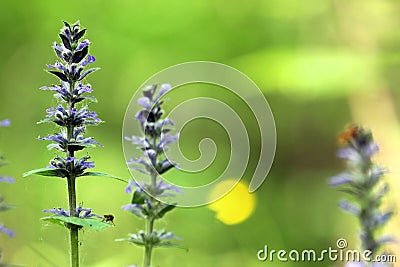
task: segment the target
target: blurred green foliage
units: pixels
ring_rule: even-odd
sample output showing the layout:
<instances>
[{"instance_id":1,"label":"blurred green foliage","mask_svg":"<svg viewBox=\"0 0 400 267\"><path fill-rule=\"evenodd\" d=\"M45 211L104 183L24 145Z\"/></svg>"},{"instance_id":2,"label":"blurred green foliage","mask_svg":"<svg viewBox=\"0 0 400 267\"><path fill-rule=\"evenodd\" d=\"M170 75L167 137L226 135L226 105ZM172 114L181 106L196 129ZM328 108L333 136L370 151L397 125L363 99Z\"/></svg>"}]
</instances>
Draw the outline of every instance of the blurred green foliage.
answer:
<instances>
[{"instance_id":1,"label":"blurred green foliage","mask_svg":"<svg viewBox=\"0 0 400 267\"><path fill-rule=\"evenodd\" d=\"M49 93L37 89L57 81L43 71L45 64L56 61L51 47L64 20L73 22L79 19L88 30L87 36L92 42L91 53L98 59L95 65L103 68L89 79L99 103L90 105L106 123L87 132L105 146L89 151L95 161L97 169L126 179L130 178L122 152L121 131L125 109L137 88L150 76L168 66L192 60L210 60L230 65L242 71L257 83L267 98L275 117L278 140L275 162L267 180L257 192L258 205L251 218L239 225L227 226L216 220L212 211L206 208L178 209L161 222L160 228L166 227L185 239L184 244L190 250L158 250L155 255L155 266L247 266L282 266L286 263L257 261L256 252L266 244L273 249L324 249L335 244L339 237L351 238L350 247L357 247L356 223L336 208L336 201L341 194L326 186L327 177L339 171L340 163L335 159L336 133L351 120L347 98L349 94L367 94L378 84L384 83L392 92L393 101L399 101L400 95L396 90L399 82L400 52L399 17L396 12L400 7L400 2L387 0L326 1L316 0L183 1L94 0L90 1L1 1L0 16L0 118L11 118L12 127L1 129L0 152L6 155L11 164L1 169L4 173L18 179L16 184L2 186L1 191L8 203L14 203L17 207L0 220L17 232L14 239L0 236L5 261L31 266L67 266L68 237L66 231L38 220L45 215L40 210L55 207L66 207L66 186L64 180L39 177L20 178L23 172L47 165L54 152L45 149L46 143L34 139L54 131L49 125L35 125L55 101ZM124 192L124 184L113 180L91 177L78 180L78 201L100 214L114 214L116 227L102 232L86 231L82 234L82 266L127 266L141 261L142 251L138 248L113 241L141 228L143 223L119 208L130 200ZM198 141L204 136L195 129L203 127L201 123L182 132L182 150L196 158ZM210 135L223 139L223 131L216 125L209 128ZM257 153L255 149L245 178L249 176L257 161ZM303 263L295 266L329 266L333 263ZM256 125L249 123L249 132L257 132ZM228 147L222 139L220 146L222 151ZM223 156L217 166L224 166ZM255 146L260 141L254 136Z\"/></svg>"}]
</instances>

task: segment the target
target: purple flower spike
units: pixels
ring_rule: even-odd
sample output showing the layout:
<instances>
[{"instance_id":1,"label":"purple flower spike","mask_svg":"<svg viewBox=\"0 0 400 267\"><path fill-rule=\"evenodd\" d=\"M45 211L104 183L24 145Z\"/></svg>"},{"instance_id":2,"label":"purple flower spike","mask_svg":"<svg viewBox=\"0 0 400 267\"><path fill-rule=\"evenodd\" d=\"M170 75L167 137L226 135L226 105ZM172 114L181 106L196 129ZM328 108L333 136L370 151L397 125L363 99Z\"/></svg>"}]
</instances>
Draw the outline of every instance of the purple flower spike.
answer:
<instances>
[{"instance_id":1,"label":"purple flower spike","mask_svg":"<svg viewBox=\"0 0 400 267\"><path fill-rule=\"evenodd\" d=\"M393 214L392 210L382 212L381 209L382 198L386 195L389 190L389 184L383 181L383 175L387 173L386 169L374 163L372 157L379 152L379 147L374 141L371 131L362 127L355 125L350 125L339 137L339 143L343 146L337 151L337 156L345 161L347 167L346 171L331 178L329 182L330 186L338 187L344 192L351 196L352 201L342 200L338 203L341 209L350 213L357 217L361 226L361 234L360 234L362 249L371 251L371 254L376 254L382 245L376 232L391 219ZM372 265L362 262L358 263L349 263L345 266L380 266L374 264Z\"/></svg>"},{"instance_id":2,"label":"purple flower spike","mask_svg":"<svg viewBox=\"0 0 400 267\"><path fill-rule=\"evenodd\" d=\"M68 190L68 199L70 210L59 208L47 209L43 211L50 214L54 218L48 221L55 223L65 222L71 237L71 253L79 255L79 235L78 229L85 227L98 229L90 218L103 218L103 222L112 224L113 215L109 214L103 217L93 213L91 208L76 207L78 190L75 190L77 178L83 179L89 176L99 176L120 179L107 173L88 171L96 165L83 150L102 145L91 137L86 136L86 130L88 126L96 126L103 122L95 112L88 108L88 104L98 100L92 95L93 87L85 81L91 74L99 69L95 67L90 68L86 65L96 62L96 58L89 53L91 42L85 38L86 29L81 28L79 20L73 24L63 21L64 25L59 34L60 42L53 42L53 48L57 58L56 63L47 65L47 72L57 78L51 86L41 86L41 90L50 91L55 98L56 104L46 110L46 116L38 123L51 123L56 132L37 138L41 140L49 141L47 148L59 150L50 161L49 166L36 169L24 173L24 177L32 175L47 177L58 177L67 180ZM80 261L78 255L71 258L71 266L78 266ZM53 216L62 216L67 218L55 217Z\"/></svg>"},{"instance_id":3,"label":"purple flower spike","mask_svg":"<svg viewBox=\"0 0 400 267\"><path fill-rule=\"evenodd\" d=\"M178 140L179 134L173 135L168 133L172 130L167 126L174 126L173 121L167 118L163 118L164 111L161 107L164 101L160 99L171 90L170 84L162 84L161 86L155 85L146 86L143 91L143 96L136 101L141 108L135 116L141 127L143 135L125 137L125 139L141 150L142 156L137 158L132 158L126 162L130 169L143 173L149 176L149 182L144 182L140 185L130 180L124 191L132 196L131 203L120 207L124 210L128 211L138 217L147 220L147 231L138 231L138 234L129 234L130 238L124 240L152 249L157 246L175 246L169 241L176 237L173 233L164 231L158 231L153 228L153 221L164 217L166 213L174 209L176 205L164 201L171 197L176 193L182 193L181 189L163 181L161 176L168 171L177 166L166 157L165 152L169 144ZM149 261L146 265L151 265ZM160 91L156 94L158 88Z\"/></svg>"}]
</instances>

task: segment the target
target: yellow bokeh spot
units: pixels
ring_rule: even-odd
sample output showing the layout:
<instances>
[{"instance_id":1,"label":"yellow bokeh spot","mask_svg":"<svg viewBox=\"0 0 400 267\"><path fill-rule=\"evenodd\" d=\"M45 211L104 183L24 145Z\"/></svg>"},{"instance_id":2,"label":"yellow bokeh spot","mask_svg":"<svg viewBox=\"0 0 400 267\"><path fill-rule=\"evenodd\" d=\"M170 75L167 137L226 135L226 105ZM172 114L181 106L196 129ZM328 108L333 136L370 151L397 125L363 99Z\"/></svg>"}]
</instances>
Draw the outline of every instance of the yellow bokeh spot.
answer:
<instances>
[{"instance_id":1,"label":"yellow bokeh spot","mask_svg":"<svg viewBox=\"0 0 400 267\"><path fill-rule=\"evenodd\" d=\"M227 225L231 225L240 223L244 221L251 215L254 210L256 203L255 193L249 193L247 184L243 182L238 182L234 188L227 194L223 197L209 205L210 209L216 212L216 218ZM210 195L210 200L216 199L222 195L230 189L237 182L234 180L227 180L218 184L212 191Z\"/></svg>"}]
</instances>

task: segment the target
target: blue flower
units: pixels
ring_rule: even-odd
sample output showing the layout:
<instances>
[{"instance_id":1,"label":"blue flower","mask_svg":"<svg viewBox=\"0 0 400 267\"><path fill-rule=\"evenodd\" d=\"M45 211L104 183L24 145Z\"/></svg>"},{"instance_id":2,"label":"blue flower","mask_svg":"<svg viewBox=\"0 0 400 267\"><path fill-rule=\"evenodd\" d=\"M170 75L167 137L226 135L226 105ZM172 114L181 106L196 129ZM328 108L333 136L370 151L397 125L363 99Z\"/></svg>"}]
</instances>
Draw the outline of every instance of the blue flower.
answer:
<instances>
[{"instance_id":1,"label":"blue flower","mask_svg":"<svg viewBox=\"0 0 400 267\"><path fill-rule=\"evenodd\" d=\"M62 209L64 208L54 208L47 210L43 210L43 212L55 214L54 215L69 217L70 216L70 212L67 210Z\"/></svg>"},{"instance_id":2,"label":"blue flower","mask_svg":"<svg viewBox=\"0 0 400 267\"><path fill-rule=\"evenodd\" d=\"M74 157L68 157L64 158L60 156L56 155L53 160L50 161L50 165L49 168L53 168L58 170L58 176L62 177L63 178L73 176L78 177L84 175L84 171L89 168L94 168L94 162L90 162L86 161L91 158L89 156L85 156L80 159L78 159Z\"/></svg>"},{"instance_id":3,"label":"blue flower","mask_svg":"<svg viewBox=\"0 0 400 267\"><path fill-rule=\"evenodd\" d=\"M68 138L67 133L65 129L61 130L61 132L57 134L51 135L44 137L38 137L38 140L43 140L55 142L57 144L53 144L47 145L49 149L55 148L56 149L64 152L68 150L71 151L77 151L86 147L103 146L91 137L84 137L85 130L85 126L74 128L74 133L70 139Z\"/></svg>"},{"instance_id":4,"label":"blue flower","mask_svg":"<svg viewBox=\"0 0 400 267\"><path fill-rule=\"evenodd\" d=\"M76 49L78 51L79 51L88 46L89 46L90 42L88 39L84 39L84 40L80 42Z\"/></svg>"},{"instance_id":5,"label":"blue flower","mask_svg":"<svg viewBox=\"0 0 400 267\"><path fill-rule=\"evenodd\" d=\"M168 144L175 142L179 139L179 134L177 134L173 136L168 134L163 134L162 132L159 143L157 144L157 148L161 149L165 149L166 148Z\"/></svg>"},{"instance_id":6,"label":"blue flower","mask_svg":"<svg viewBox=\"0 0 400 267\"><path fill-rule=\"evenodd\" d=\"M15 179L11 177L2 176L1 178L0 176L0 182L13 183L15 182Z\"/></svg>"},{"instance_id":7,"label":"blue flower","mask_svg":"<svg viewBox=\"0 0 400 267\"><path fill-rule=\"evenodd\" d=\"M140 193L144 191L148 192L152 192L155 196L162 197L171 196L175 195L171 193L168 191L173 191L177 193L183 193L181 189L177 186L165 183L165 182L160 179L154 187L150 184L145 183L141 184L138 183L131 180L129 180L128 184L125 189L126 194L131 194L133 191L134 193L133 188L135 188L135 192L140 192Z\"/></svg>"},{"instance_id":8,"label":"blue flower","mask_svg":"<svg viewBox=\"0 0 400 267\"><path fill-rule=\"evenodd\" d=\"M14 237L14 231L11 230L2 225L0 225L0 232L4 233L10 237Z\"/></svg>"},{"instance_id":9,"label":"blue flower","mask_svg":"<svg viewBox=\"0 0 400 267\"><path fill-rule=\"evenodd\" d=\"M54 65L49 64L45 65L49 68L59 69L60 70L66 73L68 73L68 71L66 67L61 63L57 61Z\"/></svg>"},{"instance_id":10,"label":"blue flower","mask_svg":"<svg viewBox=\"0 0 400 267\"><path fill-rule=\"evenodd\" d=\"M0 122L0 126L6 127L11 125L11 123L9 119L5 119L1 121Z\"/></svg>"},{"instance_id":11,"label":"blue flower","mask_svg":"<svg viewBox=\"0 0 400 267\"><path fill-rule=\"evenodd\" d=\"M342 185L349 184L353 182L353 177L351 174L347 173L343 173L336 175L330 178L330 180L329 185L334 187Z\"/></svg>"},{"instance_id":12,"label":"blue flower","mask_svg":"<svg viewBox=\"0 0 400 267\"><path fill-rule=\"evenodd\" d=\"M88 55L85 60L86 61L84 61L80 64L83 66L85 66L96 61L96 58L94 56L90 55Z\"/></svg>"},{"instance_id":13,"label":"blue flower","mask_svg":"<svg viewBox=\"0 0 400 267\"><path fill-rule=\"evenodd\" d=\"M101 218L103 217L93 213L91 208L83 208L82 206L78 206L76 209L76 217L82 218L82 219L94 217ZM54 208L47 210L42 210L44 211L42 212L51 213L55 215L67 217L70 217L70 212L69 210L65 210L62 208Z\"/></svg>"},{"instance_id":14,"label":"blue flower","mask_svg":"<svg viewBox=\"0 0 400 267\"><path fill-rule=\"evenodd\" d=\"M47 108L46 113L47 113L46 118L39 122L53 122L60 126L65 127L80 127L86 125L96 125L102 122L97 116L97 113L89 110L85 107L81 109L71 108L65 109L61 104L56 107Z\"/></svg>"},{"instance_id":15,"label":"blue flower","mask_svg":"<svg viewBox=\"0 0 400 267\"><path fill-rule=\"evenodd\" d=\"M183 193L180 187L165 183L165 182L161 180L157 183L156 187L160 195L164 193L166 191L171 190L169 191L174 191L178 193Z\"/></svg>"},{"instance_id":16,"label":"blue flower","mask_svg":"<svg viewBox=\"0 0 400 267\"><path fill-rule=\"evenodd\" d=\"M131 194L133 192L132 188L135 187L140 189L140 185L137 183L131 180L129 180L128 184L125 189L125 191L127 194Z\"/></svg>"}]
</instances>

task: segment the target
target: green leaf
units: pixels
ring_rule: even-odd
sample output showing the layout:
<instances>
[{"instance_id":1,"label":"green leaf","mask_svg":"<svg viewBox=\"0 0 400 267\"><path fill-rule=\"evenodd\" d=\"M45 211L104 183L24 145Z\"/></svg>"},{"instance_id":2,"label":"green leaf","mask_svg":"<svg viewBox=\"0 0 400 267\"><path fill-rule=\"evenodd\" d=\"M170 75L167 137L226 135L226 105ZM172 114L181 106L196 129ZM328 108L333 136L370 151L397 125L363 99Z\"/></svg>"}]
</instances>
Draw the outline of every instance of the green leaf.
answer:
<instances>
[{"instance_id":1,"label":"green leaf","mask_svg":"<svg viewBox=\"0 0 400 267\"><path fill-rule=\"evenodd\" d=\"M163 207L162 207L157 214L158 219L159 218L162 218L166 213L172 210L177 206L174 205L167 205Z\"/></svg>"},{"instance_id":2,"label":"green leaf","mask_svg":"<svg viewBox=\"0 0 400 267\"><path fill-rule=\"evenodd\" d=\"M82 98L87 99L95 103L97 103L98 102L96 98L92 96L82 96Z\"/></svg>"},{"instance_id":3,"label":"green leaf","mask_svg":"<svg viewBox=\"0 0 400 267\"><path fill-rule=\"evenodd\" d=\"M68 22L64 21L63 22L66 28L67 27L70 31L71 33L71 28Z\"/></svg>"},{"instance_id":4,"label":"green leaf","mask_svg":"<svg viewBox=\"0 0 400 267\"><path fill-rule=\"evenodd\" d=\"M116 242L129 242L135 244L139 246L145 246L144 242L142 240L131 238L118 238L120 239L115 239Z\"/></svg>"},{"instance_id":5,"label":"green leaf","mask_svg":"<svg viewBox=\"0 0 400 267\"><path fill-rule=\"evenodd\" d=\"M68 82L68 79L66 75L60 72L56 71L47 71L52 74L53 74L59 78L61 80L65 82Z\"/></svg>"},{"instance_id":6,"label":"green leaf","mask_svg":"<svg viewBox=\"0 0 400 267\"><path fill-rule=\"evenodd\" d=\"M47 122L54 122L54 120L50 118L45 118L41 120L36 123L37 124L39 124Z\"/></svg>"},{"instance_id":7,"label":"green leaf","mask_svg":"<svg viewBox=\"0 0 400 267\"><path fill-rule=\"evenodd\" d=\"M78 80L79 81L81 81L83 79L89 74L100 69L101 68L92 68L90 69L89 69L82 73L82 74Z\"/></svg>"},{"instance_id":8,"label":"green leaf","mask_svg":"<svg viewBox=\"0 0 400 267\"><path fill-rule=\"evenodd\" d=\"M76 51L73 56L73 60L72 58L73 63L79 63L88 53L88 46L85 47L81 50L80 51Z\"/></svg>"},{"instance_id":9,"label":"green leaf","mask_svg":"<svg viewBox=\"0 0 400 267\"><path fill-rule=\"evenodd\" d=\"M140 204L138 205L144 204L145 200L149 198L147 194L145 192L141 191L135 191L132 198L131 204Z\"/></svg>"},{"instance_id":10,"label":"green leaf","mask_svg":"<svg viewBox=\"0 0 400 267\"><path fill-rule=\"evenodd\" d=\"M29 171L23 174L23 177L26 177L30 175L51 176L52 177L59 177L63 178L68 176L68 172L64 170L59 169L45 168L40 168L42 169L37 169Z\"/></svg>"},{"instance_id":11,"label":"green leaf","mask_svg":"<svg viewBox=\"0 0 400 267\"><path fill-rule=\"evenodd\" d=\"M66 222L67 223L72 224L94 230L102 230L109 227L114 226L113 224L102 221L98 219L92 218L86 218L70 217L55 215L53 216L52 216L41 218L41 220L50 222L59 225L64 226Z\"/></svg>"},{"instance_id":12,"label":"green leaf","mask_svg":"<svg viewBox=\"0 0 400 267\"><path fill-rule=\"evenodd\" d=\"M81 38L83 37L86 31L86 29L84 29L80 31L74 36L73 41L76 42Z\"/></svg>"},{"instance_id":13,"label":"green leaf","mask_svg":"<svg viewBox=\"0 0 400 267\"><path fill-rule=\"evenodd\" d=\"M68 150L71 151L77 151L81 150L85 148L92 148L96 147L96 145L88 143L69 143L68 146Z\"/></svg>"},{"instance_id":14,"label":"green leaf","mask_svg":"<svg viewBox=\"0 0 400 267\"><path fill-rule=\"evenodd\" d=\"M59 34L60 37L64 45L67 49L72 50L72 49L69 39L63 34Z\"/></svg>"},{"instance_id":15,"label":"green leaf","mask_svg":"<svg viewBox=\"0 0 400 267\"><path fill-rule=\"evenodd\" d=\"M146 219L148 214L148 211L146 211L143 209L136 206L131 206L127 209L126 210L139 217L142 218Z\"/></svg>"},{"instance_id":16,"label":"green leaf","mask_svg":"<svg viewBox=\"0 0 400 267\"><path fill-rule=\"evenodd\" d=\"M361 197L362 195L362 193L357 190L352 189L348 188L344 188L337 190L339 191L350 194L351 195L358 197Z\"/></svg>"},{"instance_id":17,"label":"green leaf","mask_svg":"<svg viewBox=\"0 0 400 267\"><path fill-rule=\"evenodd\" d=\"M92 148L96 147L96 145L89 143L69 143L68 146L77 146L81 147Z\"/></svg>"},{"instance_id":18,"label":"green leaf","mask_svg":"<svg viewBox=\"0 0 400 267\"><path fill-rule=\"evenodd\" d=\"M123 179L109 174L100 172L86 172L83 174L79 176L99 176L106 177L114 179L127 183L128 182Z\"/></svg>"},{"instance_id":19,"label":"green leaf","mask_svg":"<svg viewBox=\"0 0 400 267\"><path fill-rule=\"evenodd\" d=\"M188 252L189 250L188 248L178 244L170 242L162 242L154 246L161 247L173 247L185 250Z\"/></svg>"}]
</instances>

